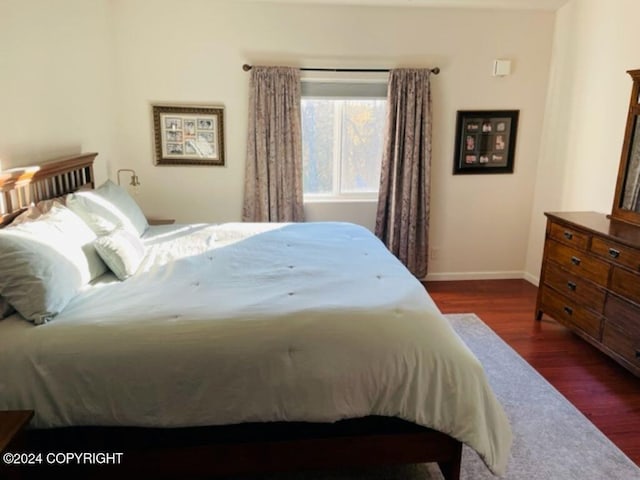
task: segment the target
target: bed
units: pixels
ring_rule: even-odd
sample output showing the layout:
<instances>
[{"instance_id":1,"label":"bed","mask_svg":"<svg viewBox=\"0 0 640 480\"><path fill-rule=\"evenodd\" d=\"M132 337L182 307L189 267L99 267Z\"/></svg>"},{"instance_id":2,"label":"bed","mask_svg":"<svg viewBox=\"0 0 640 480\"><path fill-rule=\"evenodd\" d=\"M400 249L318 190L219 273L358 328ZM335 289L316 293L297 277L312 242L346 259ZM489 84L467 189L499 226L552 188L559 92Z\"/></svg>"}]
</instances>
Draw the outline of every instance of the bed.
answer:
<instances>
[{"instance_id":1,"label":"bed","mask_svg":"<svg viewBox=\"0 0 640 480\"><path fill-rule=\"evenodd\" d=\"M95 478L142 471L154 478L217 476L276 471L437 461L446 480L459 479L462 443L472 446L495 475L504 473L511 443L511 431L504 411L492 392L480 363L454 332L421 285L366 229L343 222L321 222L302 224L263 224L241 223L147 226L138 230L144 250L134 274L123 278L107 256L104 273L83 284L53 316L30 322L25 298L12 296L12 286L0 279L0 294L14 299L19 311L0 322L0 410L35 410L27 435L27 448L36 451L123 451L123 462L111 468L75 466ZM89 153L47 162L38 167L0 174L1 224L9 232L32 204L94 188L93 162L97 154Z\"/></svg>"}]
</instances>

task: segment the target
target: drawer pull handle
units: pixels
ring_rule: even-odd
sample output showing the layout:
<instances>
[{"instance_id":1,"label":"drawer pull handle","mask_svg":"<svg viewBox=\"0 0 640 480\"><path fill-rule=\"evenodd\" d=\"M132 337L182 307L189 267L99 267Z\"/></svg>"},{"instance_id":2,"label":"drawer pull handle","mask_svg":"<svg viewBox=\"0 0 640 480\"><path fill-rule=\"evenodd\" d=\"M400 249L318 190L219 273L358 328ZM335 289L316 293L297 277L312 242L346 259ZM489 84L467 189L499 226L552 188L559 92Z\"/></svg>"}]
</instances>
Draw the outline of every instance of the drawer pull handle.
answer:
<instances>
[{"instance_id":1,"label":"drawer pull handle","mask_svg":"<svg viewBox=\"0 0 640 480\"><path fill-rule=\"evenodd\" d=\"M572 255L571 261L574 265L579 266L581 262L581 259L577 257L573 256Z\"/></svg>"},{"instance_id":2,"label":"drawer pull handle","mask_svg":"<svg viewBox=\"0 0 640 480\"><path fill-rule=\"evenodd\" d=\"M639 358L640 360L640 350L636 350L635 354L635 358Z\"/></svg>"},{"instance_id":3,"label":"drawer pull handle","mask_svg":"<svg viewBox=\"0 0 640 480\"><path fill-rule=\"evenodd\" d=\"M620 254L620 251L617 250L612 248L609 248L609 255L613 258L618 258Z\"/></svg>"},{"instance_id":4,"label":"drawer pull handle","mask_svg":"<svg viewBox=\"0 0 640 480\"><path fill-rule=\"evenodd\" d=\"M577 287L577 286L574 282L570 281L568 281L567 285L570 290L575 291Z\"/></svg>"},{"instance_id":5,"label":"drawer pull handle","mask_svg":"<svg viewBox=\"0 0 640 480\"><path fill-rule=\"evenodd\" d=\"M572 240L573 236L573 234L571 232L567 231L564 232L564 237L569 240Z\"/></svg>"},{"instance_id":6,"label":"drawer pull handle","mask_svg":"<svg viewBox=\"0 0 640 480\"><path fill-rule=\"evenodd\" d=\"M573 311L573 309L572 308L568 306L564 306L563 310L569 315L572 315Z\"/></svg>"}]
</instances>

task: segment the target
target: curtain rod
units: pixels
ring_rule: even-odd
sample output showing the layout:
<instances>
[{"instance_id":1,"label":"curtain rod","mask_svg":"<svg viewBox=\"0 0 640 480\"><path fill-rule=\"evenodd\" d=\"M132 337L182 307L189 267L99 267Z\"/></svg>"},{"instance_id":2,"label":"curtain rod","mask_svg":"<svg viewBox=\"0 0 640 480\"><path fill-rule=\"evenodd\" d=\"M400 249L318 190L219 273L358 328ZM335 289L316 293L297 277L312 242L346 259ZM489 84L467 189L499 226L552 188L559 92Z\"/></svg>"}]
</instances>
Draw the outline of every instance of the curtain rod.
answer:
<instances>
[{"instance_id":1,"label":"curtain rod","mask_svg":"<svg viewBox=\"0 0 640 480\"><path fill-rule=\"evenodd\" d=\"M334 68L321 68L305 67L299 69L302 71L315 71L338 72L372 72L376 73L389 72L391 69L356 69ZM243 64L242 68L245 72L250 70L254 67L248 64ZM429 71L435 75L439 74L440 70L439 66L433 68Z\"/></svg>"}]
</instances>

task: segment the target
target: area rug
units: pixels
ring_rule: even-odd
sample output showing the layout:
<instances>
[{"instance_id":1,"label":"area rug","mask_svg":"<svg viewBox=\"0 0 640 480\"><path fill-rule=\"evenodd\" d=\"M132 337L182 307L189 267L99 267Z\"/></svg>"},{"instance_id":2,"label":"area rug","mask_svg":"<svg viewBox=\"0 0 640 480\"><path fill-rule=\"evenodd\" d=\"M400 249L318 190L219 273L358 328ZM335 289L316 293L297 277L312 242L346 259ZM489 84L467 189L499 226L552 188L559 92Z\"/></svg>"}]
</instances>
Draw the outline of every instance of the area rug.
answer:
<instances>
[{"instance_id":1,"label":"area rug","mask_svg":"<svg viewBox=\"0 0 640 480\"><path fill-rule=\"evenodd\" d=\"M514 436L514 443L504 480L640 480L640 469L552 386L474 314L446 315L456 331L483 364L491 385L510 419ZM307 472L259 476L262 480L443 480L442 476L434 463L393 467L317 472ZM465 446L463 450L461 479L466 480L496 480L474 451ZM243 480L257 480L259 477L243 477Z\"/></svg>"}]
</instances>

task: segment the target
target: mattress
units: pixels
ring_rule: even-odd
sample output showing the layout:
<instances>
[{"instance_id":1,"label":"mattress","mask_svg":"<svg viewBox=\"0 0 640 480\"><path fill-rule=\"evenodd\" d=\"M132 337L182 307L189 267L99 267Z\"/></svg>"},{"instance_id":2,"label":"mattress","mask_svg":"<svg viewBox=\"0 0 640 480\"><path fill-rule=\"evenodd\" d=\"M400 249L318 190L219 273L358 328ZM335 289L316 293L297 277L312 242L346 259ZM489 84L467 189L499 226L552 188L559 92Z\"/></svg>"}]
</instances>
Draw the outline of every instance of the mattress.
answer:
<instances>
[{"instance_id":1,"label":"mattress","mask_svg":"<svg viewBox=\"0 0 640 480\"><path fill-rule=\"evenodd\" d=\"M144 237L146 255L138 273L123 282L105 274L75 297L62 313L44 325L34 326L16 315L0 321L0 409L35 409L32 427L101 426L175 427L281 421L329 422L372 415L398 417L449 434L475 449L494 473L504 472L512 439L508 419L492 391L479 361L459 338L422 286L373 234L361 227L346 223L325 222L297 224L258 224L244 223L152 226Z\"/></svg>"}]
</instances>

